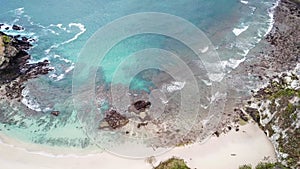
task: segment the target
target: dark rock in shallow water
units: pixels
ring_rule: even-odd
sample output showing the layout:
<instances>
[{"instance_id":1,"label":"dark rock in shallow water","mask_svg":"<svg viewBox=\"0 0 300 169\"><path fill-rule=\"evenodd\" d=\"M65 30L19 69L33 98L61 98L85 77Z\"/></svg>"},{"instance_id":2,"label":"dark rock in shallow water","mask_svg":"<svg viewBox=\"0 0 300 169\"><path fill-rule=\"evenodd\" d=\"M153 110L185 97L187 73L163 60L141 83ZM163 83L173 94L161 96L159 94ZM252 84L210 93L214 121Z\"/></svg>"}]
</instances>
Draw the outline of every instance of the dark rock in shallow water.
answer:
<instances>
[{"instance_id":1,"label":"dark rock in shallow water","mask_svg":"<svg viewBox=\"0 0 300 169\"><path fill-rule=\"evenodd\" d=\"M51 114L55 116L57 116L61 113L58 111L52 111Z\"/></svg>"},{"instance_id":2,"label":"dark rock in shallow water","mask_svg":"<svg viewBox=\"0 0 300 169\"><path fill-rule=\"evenodd\" d=\"M20 38L21 36L22 35L18 35L14 36L14 38Z\"/></svg>"},{"instance_id":3,"label":"dark rock in shallow water","mask_svg":"<svg viewBox=\"0 0 300 169\"><path fill-rule=\"evenodd\" d=\"M16 39L15 38L13 42L12 40L12 45L18 49L21 50L27 50L31 48L32 46L29 42L21 40Z\"/></svg>"},{"instance_id":4,"label":"dark rock in shallow water","mask_svg":"<svg viewBox=\"0 0 300 169\"><path fill-rule=\"evenodd\" d=\"M22 37L22 41L25 42L29 41L28 40L28 38L24 37Z\"/></svg>"},{"instance_id":5,"label":"dark rock in shallow water","mask_svg":"<svg viewBox=\"0 0 300 169\"><path fill-rule=\"evenodd\" d=\"M144 122L142 123L138 123L137 128L141 128L140 127L148 125L148 122Z\"/></svg>"},{"instance_id":6,"label":"dark rock in shallow water","mask_svg":"<svg viewBox=\"0 0 300 169\"><path fill-rule=\"evenodd\" d=\"M112 129L116 129L124 126L129 122L128 118L122 115L115 110L111 110L109 111L108 111L105 118L104 119Z\"/></svg>"},{"instance_id":7,"label":"dark rock in shallow water","mask_svg":"<svg viewBox=\"0 0 300 169\"><path fill-rule=\"evenodd\" d=\"M9 30L9 27L6 27L5 30Z\"/></svg>"},{"instance_id":8,"label":"dark rock in shallow water","mask_svg":"<svg viewBox=\"0 0 300 169\"><path fill-rule=\"evenodd\" d=\"M23 30L23 28L22 27L17 25L13 25L12 28L14 30Z\"/></svg>"},{"instance_id":9,"label":"dark rock in shallow water","mask_svg":"<svg viewBox=\"0 0 300 169\"><path fill-rule=\"evenodd\" d=\"M220 134L217 130L216 132L212 133L218 137L220 136Z\"/></svg>"},{"instance_id":10,"label":"dark rock in shallow water","mask_svg":"<svg viewBox=\"0 0 300 169\"><path fill-rule=\"evenodd\" d=\"M151 104L151 102L142 100L138 100L140 101L137 101L134 103L133 104L136 110L140 111L144 111L145 109L150 108Z\"/></svg>"}]
</instances>

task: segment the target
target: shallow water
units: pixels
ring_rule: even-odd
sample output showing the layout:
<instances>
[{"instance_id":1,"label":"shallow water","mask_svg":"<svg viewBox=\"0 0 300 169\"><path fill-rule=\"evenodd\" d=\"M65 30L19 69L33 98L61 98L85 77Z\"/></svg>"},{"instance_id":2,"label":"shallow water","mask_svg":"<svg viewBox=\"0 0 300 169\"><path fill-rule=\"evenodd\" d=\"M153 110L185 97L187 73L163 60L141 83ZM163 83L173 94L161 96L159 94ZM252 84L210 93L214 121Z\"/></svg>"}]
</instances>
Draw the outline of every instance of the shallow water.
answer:
<instances>
[{"instance_id":1,"label":"shallow water","mask_svg":"<svg viewBox=\"0 0 300 169\"><path fill-rule=\"evenodd\" d=\"M183 18L195 25L204 32L216 48L220 58L222 70L226 74L237 67L239 63L245 60L247 54L270 29L272 22L269 11L275 1L271 0L262 2L258 0L251 1L247 3L238 1L216 0L212 1L200 0L172 1L165 1L155 2L146 0L141 2L136 0L128 2L119 0L115 1L68 1L48 0L44 1L34 0L29 2L25 1L18 1L0 0L0 23L4 23L8 26L15 24L21 25L26 29L20 33L12 30L5 31L3 26L1 31L11 34L19 34L36 39L30 52L33 61L48 59L55 70L48 75L29 81L23 93L24 97L21 103L10 105L1 102L0 130L7 135L31 142L50 145L80 147L84 148L93 143L85 133L74 109L72 102L72 71L77 61L77 57L88 39L101 27L123 16L140 12L160 12L175 15ZM96 84L106 86L116 84L130 85L131 90L149 92L149 88L155 88L153 82L143 73L136 76L133 81L128 81L128 69L124 69L114 81L112 81L113 75L119 65L132 53L149 48L156 48L168 50L188 60L196 55L191 50L180 42L165 36L149 34L142 34L125 39L112 48L105 57L97 73ZM198 81L204 90L210 90L211 79L203 72L203 78ZM211 95L214 93L203 92L203 107L209 106ZM51 110L60 110L62 115L56 118L50 115ZM134 70L140 62L132 61L128 67ZM107 104L103 103L102 108L106 109Z\"/></svg>"}]
</instances>

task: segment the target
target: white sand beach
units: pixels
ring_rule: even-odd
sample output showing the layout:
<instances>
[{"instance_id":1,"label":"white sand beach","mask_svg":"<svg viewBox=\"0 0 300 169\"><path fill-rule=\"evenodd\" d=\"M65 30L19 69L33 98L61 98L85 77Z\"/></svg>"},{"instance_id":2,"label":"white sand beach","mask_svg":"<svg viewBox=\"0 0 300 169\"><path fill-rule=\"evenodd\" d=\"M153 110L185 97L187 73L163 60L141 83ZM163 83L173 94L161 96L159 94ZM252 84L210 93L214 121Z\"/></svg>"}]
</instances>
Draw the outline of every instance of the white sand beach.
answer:
<instances>
[{"instance_id":1,"label":"white sand beach","mask_svg":"<svg viewBox=\"0 0 300 169\"><path fill-rule=\"evenodd\" d=\"M213 137L204 143L202 144L195 144L183 147L178 147L160 156L155 157L156 161L155 165L162 161L174 156L184 159L189 167L199 169L203 168L208 169L237 169L239 165L246 164L250 164L255 165L269 156L269 160L275 161L275 153L272 145L262 131L255 124L248 124L244 126L240 126L240 132L232 131L219 137ZM9 144L10 142L18 143L6 137L2 134L0 137L5 143L0 143L0 169L88 169L100 169L98 168L111 169L127 168L134 169L152 169L151 165L145 162L145 159L134 160L132 159L121 158L105 152L86 155L69 155L65 156L53 155L45 155L36 152L48 152L48 150L41 148L37 151L37 146L30 146L35 148L35 152L26 151L26 149L10 145ZM59 154L63 150L57 150L56 154ZM17 146L26 146L25 142L21 145ZM50 152L54 151L53 148Z\"/></svg>"}]
</instances>

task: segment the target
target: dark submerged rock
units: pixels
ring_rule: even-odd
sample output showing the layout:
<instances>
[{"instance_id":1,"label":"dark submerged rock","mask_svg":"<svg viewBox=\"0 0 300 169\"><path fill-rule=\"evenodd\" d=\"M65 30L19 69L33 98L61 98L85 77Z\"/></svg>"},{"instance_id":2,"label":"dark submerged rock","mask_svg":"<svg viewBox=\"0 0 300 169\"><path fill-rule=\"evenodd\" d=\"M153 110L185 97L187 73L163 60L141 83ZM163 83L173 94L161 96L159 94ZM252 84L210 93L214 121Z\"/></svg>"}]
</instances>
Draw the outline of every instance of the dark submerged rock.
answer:
<instances>
[{"instance_id":1,"label":"dark submerged rock","mask_svg":"<svg viewBox=\"0 0 300 169\"><path fill-rule=\"evenodd\" d=\"M27 42L28 40L28 38L24 37L21 38L23 42Z\"/></svg>"},{"instance_id":2,"label":"dark submerged rock","mask_svg":"<svg viewBox=\"0 0 300 169\"><path fill-rule=\"evenodd\" d=\"M150 108L151 104L151 102L142 100L138 100L140 101L135 101L137 102L133 103L133 105L135 108L137 110L141 112L141 111L145 111L145 109Z\"/></svg>"},{"instance_id":3,"label":"dark submerged rock","mask_svg":"<svg viewBox=\"0 0 300 169\"><path fill-rule=\"evenodd\" d=\"M13 25L12 28L14 30L23 30L25 28L21 28L23 27L17 25Z\"/></svg>"},{"instance_id":4,"label":"dark submerged rock","mask_svg":"<svg viewBox=\"0 0 300 169\"><path fill-rule=\"evenodd\" d=\"M107 112L105 117L104 119L112 129L116 129L124 126L129 122L128 118L122 115L115 110L111 110Z\"/></svg>"},{"instance_id":5,"label":"dark submerged rock","mask_svg":"<svg viewBox=\"0 0 300 169\"><path fill-rule=\"evenodd\" d=\"M144 122L142 123L138 123L137 128L141 128L140 127L148 125L148 122Z\"/></svg>"},{"instance_id":6,"label":"dark submerged rock","mask_svg":"<svg viewBox=\"0 0 300 169\"><path fill-rule=\"evenodd\" d=\"M61 113L58 111L52 111L51 114L55 116L57 116Z\"/></svg>"},{"instance_id":7,"label":"dark submerged rock","mask_svg":"<svg viewBox=\"0 0 300 169\"><path fill-rule=\"evenodd\" d=\"M220 136L220 134L217 130L216 132L212 133L218 137Z\"/></svg>"}]
</instances>

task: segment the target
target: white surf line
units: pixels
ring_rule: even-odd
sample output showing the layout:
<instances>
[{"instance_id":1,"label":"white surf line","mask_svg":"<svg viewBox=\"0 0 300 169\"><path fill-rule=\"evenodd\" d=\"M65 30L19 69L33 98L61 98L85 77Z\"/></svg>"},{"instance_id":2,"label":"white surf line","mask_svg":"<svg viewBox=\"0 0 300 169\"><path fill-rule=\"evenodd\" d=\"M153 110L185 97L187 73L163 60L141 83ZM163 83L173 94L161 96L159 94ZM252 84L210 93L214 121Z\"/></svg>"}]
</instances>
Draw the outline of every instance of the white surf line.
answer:
<instances>
[{"instance_id":1,"label":"white surf line","mask_svg":"<svg viewBox=\"0 0 300 169\"><path fill-rule=\"evenodd\" d=\"M236 35L234 36L238 36L249 28L248 24L247 26L243 26L240 28L235 28L231 31ZM243 24L242 23L242 25L243 25Z\"/></svg>"}]
</instances>

